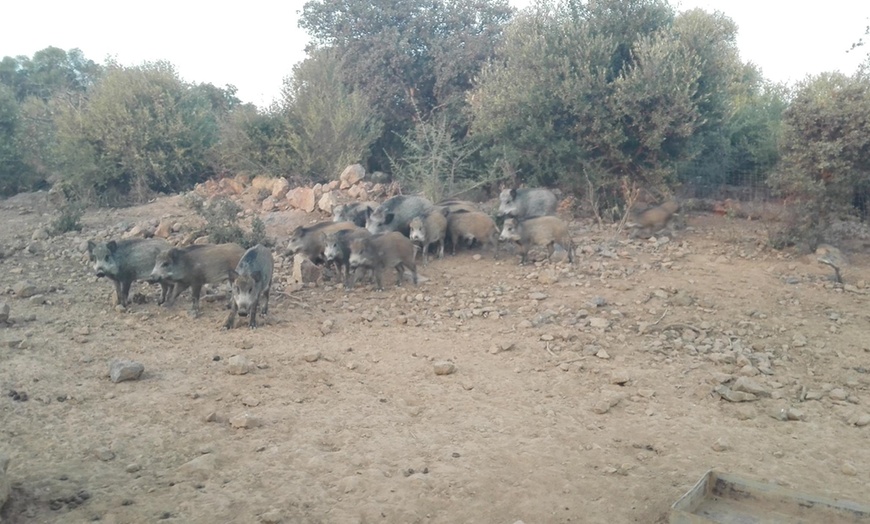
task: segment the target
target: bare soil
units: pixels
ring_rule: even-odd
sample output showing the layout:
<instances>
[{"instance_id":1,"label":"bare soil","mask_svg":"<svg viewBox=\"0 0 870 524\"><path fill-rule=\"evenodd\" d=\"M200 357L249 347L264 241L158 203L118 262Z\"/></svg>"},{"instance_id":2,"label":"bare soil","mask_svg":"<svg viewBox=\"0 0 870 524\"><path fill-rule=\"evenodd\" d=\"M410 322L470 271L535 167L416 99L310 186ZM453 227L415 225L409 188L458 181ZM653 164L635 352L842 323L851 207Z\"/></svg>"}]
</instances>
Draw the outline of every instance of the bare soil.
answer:
<instances>
[{"instance_id":1,"label":"bare soil","mask_svg":"<svg viewBox=\"0 0 870 524\"><path fill-rule=\"evenodd\" d=\"M84 230L31 244L31 234L53 216L44 194L31 194L0 202L0 242L7 254L0 262L0 282L13 324L0 328L0 453L9 454L13 493L1 516L10 523L278 522L297 523L580 523L665 522L670 505L711 468L831 497L870 502L870 427L853 424L870 411L870 256L852 251L841 287L816 257L769 250L764 223L697 215L668 242L633 239L579 220L571 225L578 253L575 264L541 262L523 267L510 252L494 262L490 252L466 251L419 268L425 282L375 293L367 283L348 293L333 283L293 290L289 263L280 258L271 310L258 329L219 330L227 314L223 300L204 301L200 319L188 317L186 293L172 309L157 307L158 286L134 285L146 300L119 311L112 304L112 285L94 277L80 246L98 233L117 235L139 221L170 216L184 224L196 221L176 196L135 208L87 213ZM728 402L714 391L745 375L763 389L757 401ZM112 383L107 374L112 359L135 359L146 367L141 380ZM295 225L316 217L282 211L265 216L271 235L284 238ZM241 354L257 365L249 374L228 374L228 359ZM37 285L37 298L17 298L11 289L25 278ZM437 376L435 363L452 361L456 372ZM229 422L247 414L249 428L236 428ZM6 396L10 390L28 395L26 402Z\"/></svg>"}]
</instances>

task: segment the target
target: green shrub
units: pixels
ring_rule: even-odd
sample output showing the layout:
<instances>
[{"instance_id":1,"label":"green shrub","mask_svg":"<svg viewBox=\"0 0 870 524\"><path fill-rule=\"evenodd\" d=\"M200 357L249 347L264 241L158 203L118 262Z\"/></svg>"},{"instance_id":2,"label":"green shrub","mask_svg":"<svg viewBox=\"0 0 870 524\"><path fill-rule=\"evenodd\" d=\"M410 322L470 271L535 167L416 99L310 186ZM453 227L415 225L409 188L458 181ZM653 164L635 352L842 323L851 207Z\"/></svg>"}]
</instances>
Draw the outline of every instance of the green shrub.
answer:
<instances>
[{"instance_id":1,"label":"green shrub","mask_svg":"<svg viewBox=\"0 0 870 524\"><path fill-rule=\"evenodd\" d=\"M209 236L211 242L216 244L227 243L237 243L247 249L257 244L271 247L274 243L266 234L265 225L259 217L253 217L251 225L251 231L245 231L238 222L243 209L232 199L225 197L218 197L207 200L195 193L191 192L184 196L185 203L206 221L202 232Z\"/></svg>"},{"instance_id":2,"label":"green shrub","mask_svg":"<svg viewBox=\"0 0 870 524\"><path fill-rule=\"evenodd\" d=\"M53 236L62 234L73 231L81 231L82 228L81 219L84 213L84 205L79 202L73 201L67 201L59 209L60 213L52 221L49 226L49 233Z\"/></svg>"}]
</instances>

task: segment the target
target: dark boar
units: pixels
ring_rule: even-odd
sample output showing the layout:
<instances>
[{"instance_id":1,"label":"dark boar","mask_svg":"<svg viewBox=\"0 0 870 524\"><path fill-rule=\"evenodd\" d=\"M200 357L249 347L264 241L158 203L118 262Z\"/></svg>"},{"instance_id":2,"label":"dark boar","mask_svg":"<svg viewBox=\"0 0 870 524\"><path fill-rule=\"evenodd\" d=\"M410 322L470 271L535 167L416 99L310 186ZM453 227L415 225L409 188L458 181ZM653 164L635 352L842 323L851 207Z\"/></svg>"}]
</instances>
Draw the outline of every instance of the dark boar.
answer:
<instances>
[{"instance_id":1,"label":"dark boar","mask_svg":"<svg viewBox=\"0 0 870 524\"><path fill-rule=\"evenodd\" d=\"M88 240L88 248L89 256L98 277L107 277L113 281L115 288L115 303L125 307L128 303L129 292L133 281L140 280L150 280L150 275L155 263L158 254L169 249L171 245L164 240L156 239L130 239L103 243L95 243ZM172 288L172 282L160 279L161 297L158 304L162 304L166 299Z\"/></svg>"},{"instance_id":2,"label":"dark boar","mask_svg":"<svg viewBox=\"0 0 870 524\"><path fill-rule=\"evenodd\" d=\"M254 329L258 326L256 319L261 299L263 303L262 314L268 314L269 298L274 265L271 250L261 245L256 245L245 252L235 269L229 271L228 277L232 287L232 302L231 311L223 327L229 329L233 328L236 314L243 317L249 316L249 328Z\"/></svg>"},{"instance_id":3,"label":"dark boar","mask_svg":"<svg viewBox=\"0 0 870 524\"><path fill-rule=\"evenodd\" d=\"M390 232L385 234L369 237L356 238L351 243L350 264L354 271L350 284L352 288L359 272L366 268L373 270L378 291L383 289L382 274L386 268L395 268L398 274L397 286L401 286L405 267L411 271L413 283L417 285L417 277L415 259L415 247L411 241L399 232Z\"/></svg>"}]
</instances>

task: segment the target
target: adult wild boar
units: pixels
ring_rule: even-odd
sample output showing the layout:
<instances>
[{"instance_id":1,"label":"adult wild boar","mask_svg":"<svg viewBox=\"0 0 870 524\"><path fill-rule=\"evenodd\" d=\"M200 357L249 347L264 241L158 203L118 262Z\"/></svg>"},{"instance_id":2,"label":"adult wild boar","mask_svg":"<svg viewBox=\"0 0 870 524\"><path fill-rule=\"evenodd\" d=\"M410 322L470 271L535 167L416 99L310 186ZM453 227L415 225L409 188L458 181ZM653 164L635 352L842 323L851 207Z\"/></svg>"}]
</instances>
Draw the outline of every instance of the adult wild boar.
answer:
<instances>
[{"instance_id":1,"label":"adult wild boar","mask_svg":"<svg viewBox=\"0 0 870 524\"><path fill-rule=\"evenodd\" d=\"M498 217L511 217L521 219L543 216L556 215L557 199L552 191L542 188L529 188L527 189L506 189L501 192L499 209L497 213Z\"/></svg>"},{"instance_id":2,"label":"adult wild boar","mask_svg":"<svg viewBox=\"0 0 870 524\"><path fill-rule=\"evenodd\" d=\"M366 228L374 235L395 231L399 232L408 237L410 229L409 223L413 218L426 212L433 208L433 204L428 199L419 196L399 195L390 198L369 214L366 223Z\"/></svg>"},{"instance_id":3,"label":"adult wild boar","mask_svg":"<svg viewBox=\"0 0 870 524\"><path fill-rule=\"evenodd\" d=\"M249 316L248 326L254 330L257 326L257 315L260 301L263 301L262 314L268 314L269 298L274 265L271 251L267 248L258 244L245 252L234 270L230 270L228 275L232 288L232 300L231 311L224 325L224 329L232 329L234 325L236 314L242 317Z\"/></svg>"},{"instance_id":4,"label":"adult wild boar","mask_svg":"<svg viewBox=\"0 0 870 524\"><path fill-rule=\"evenodd\" d=\"M190 287L192 295L192 312L194 316L198 316L200 311L200 296L203 285L226 281L229 277L229 271L236 268L245 251L242 247L235 243L219 244L210 244L189 246L182 248L173 248L159 254L155 262L151 275L152 280L168 280L174 284L174 290L167 305L171 305L184 290Z\"/></svg>"},{"instance_id":5,"label":"adult wild boar","mask_svg":"<svg viewBox=\"0 0 870 524\"><path fill-rule=\"evenodd\" d=\"M115 288L115 304L126 307L132 282L138 280L150 280L150 274L159 253L170 249L171 245L164 240L156 239L138 239L114 240L103 243L96 243L88 240L88 253L97 277L106 277L113 281ZM172 283L166 280L159 280L161 288L161 296L158 304L162 304L166 299L172 288Z\"/></svg>"}]
</instances>

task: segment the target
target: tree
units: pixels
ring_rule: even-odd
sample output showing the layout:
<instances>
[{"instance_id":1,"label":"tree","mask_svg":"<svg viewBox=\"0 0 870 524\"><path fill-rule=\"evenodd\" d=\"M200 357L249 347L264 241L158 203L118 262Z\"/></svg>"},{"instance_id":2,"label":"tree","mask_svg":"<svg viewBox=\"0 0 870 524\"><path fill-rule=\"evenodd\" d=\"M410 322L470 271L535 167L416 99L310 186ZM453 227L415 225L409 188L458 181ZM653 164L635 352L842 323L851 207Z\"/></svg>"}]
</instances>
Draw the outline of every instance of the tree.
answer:
<instances>
[{"instance_id":1,"label":"tree","mask_svg":"<svg viewBox=\"0 0 870 524\"><path fill-rule=\"evenodd\" d=\"M22 160L18 144L19 116L19 107L12 89L6 85L0 84L0 195L8 196L17 192L26 184L27 167Z\"/></svg>"},{"instance_id":2,"label":"tree","mask_svg":"<svg viewBox=\"0 0 870 524\"><path fill-rule=\"evenodd\" d=\"M129 200L142 201L154 191L172 191L183 190L214 173L211 150L218 140L221 120L238 102L231 87L223 91L210 85L189 85L180 80L173 67L164 61L132 67L110 64L103 79L91 89L84 104L64 106L58 117L60 156L68 174L65 180L83 194L98 198L107 203L118 203Z\"/></svg>"},{"instance_id":3,"label":"tree","mask_svg":"<svg viewBox=\"0 0 870 524\"><path fill-rule=\"evenodd\" d=\"M384 131L375 147L374 168L387 164L380 151L396 157L403 145L396 138L411 128L418 113L428 117L436 108L447 112L455 137L464 135L467 122L464 116L465 94L483 65L492 58L504 26L513 13L506 0L382 0L378 2L361 2L350 0L309 0L304 5L299 24L312 36L312 49L333 48L339 60L343 79L352 92L363 94L384 124Z\"/></svg>"},{"instance_id":4,"label":"tree","mask_svg":"<svg viewBox=\"0 0 870 524\"><path fill-rule=\"evenodd\" d=\"M336 178L348 164L362 162L371 154L371 147L382 133L382 124L369 102L360 92L351 89L345 79L340 58L336 49L331 48L314 51L310 57L294 67L293 75L285 83L283 91L281 114L286 126L286 142L293 156L299 174L309 179L322 181Z\"/></svg>"},{"instance_id":5,"label":"tree","mask_svg":"<svg viewBox=\"0 0 870 524\"><path fill-rule=\"evenodd\" d=\"M825 73L808 79L797 86L793 99L784 113L781 150L782 162L771 184L786 195L796 199L816 201L819 209L826 209L841 213L860 211L866 218L870 202L866 201L870 193L870 144L870 75L860 71L851 77L836 73Z\"/></svg>"}]
</instances>

